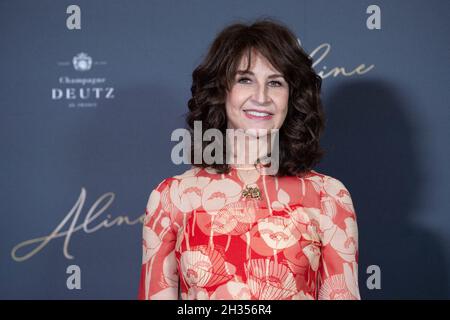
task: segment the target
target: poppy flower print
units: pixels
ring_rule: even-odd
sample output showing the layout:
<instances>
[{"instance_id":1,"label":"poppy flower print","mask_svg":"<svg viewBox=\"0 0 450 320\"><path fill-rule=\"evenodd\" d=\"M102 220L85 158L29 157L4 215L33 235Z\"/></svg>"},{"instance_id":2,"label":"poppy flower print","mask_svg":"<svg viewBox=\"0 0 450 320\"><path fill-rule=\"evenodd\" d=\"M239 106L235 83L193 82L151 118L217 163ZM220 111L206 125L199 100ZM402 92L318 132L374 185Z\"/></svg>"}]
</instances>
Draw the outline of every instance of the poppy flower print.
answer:
<instances>
[{"instance_id":1,"label":"poppy flower print","mask_svg":"<svg viewBox=\"0 0 450 320\"><path fill-rule=\"evenodd\" d=\"M341 181L311 169L302 175L277 177L234 167L227 173L218 173L214 169L193 167L181 174L165 179L150 193L145 210L142 233L142 262L138 298L150 300L266 300L361 299L358 284L358 230L355 211L350 193ZM242 192L251 187L260 190L261 197L244 197Z\"/></svg>"}]
</instances>

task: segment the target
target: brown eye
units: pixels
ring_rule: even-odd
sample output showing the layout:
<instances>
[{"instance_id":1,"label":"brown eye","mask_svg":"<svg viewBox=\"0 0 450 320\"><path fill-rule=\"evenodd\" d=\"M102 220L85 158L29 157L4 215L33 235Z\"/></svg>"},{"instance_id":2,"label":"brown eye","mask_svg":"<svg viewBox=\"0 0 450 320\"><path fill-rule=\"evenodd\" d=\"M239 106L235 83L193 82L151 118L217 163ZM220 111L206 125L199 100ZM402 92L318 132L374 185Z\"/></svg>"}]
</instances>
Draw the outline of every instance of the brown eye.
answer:
<instances>
[{"instance_id":1,"label":"brown eye","mask_svg":"<svg viewBox=\"0 0 450 320\"><path fill-rule=\"evenodd\" d=\"M249 83L244 81L252 81L250 79L246 77L243 77L238 79L238 83Z\"/></svg>"},{"instance_id":2,"label":"brown eye","mask_svg":"<svg viewBox=\"0 0 450 320\"><path fill-rule=\"evenodd\" d=\"M278 81L271 81L270 83L274 86L278 87L283 85L282 84L282 83Z\"/></svg>"}]
</instances>

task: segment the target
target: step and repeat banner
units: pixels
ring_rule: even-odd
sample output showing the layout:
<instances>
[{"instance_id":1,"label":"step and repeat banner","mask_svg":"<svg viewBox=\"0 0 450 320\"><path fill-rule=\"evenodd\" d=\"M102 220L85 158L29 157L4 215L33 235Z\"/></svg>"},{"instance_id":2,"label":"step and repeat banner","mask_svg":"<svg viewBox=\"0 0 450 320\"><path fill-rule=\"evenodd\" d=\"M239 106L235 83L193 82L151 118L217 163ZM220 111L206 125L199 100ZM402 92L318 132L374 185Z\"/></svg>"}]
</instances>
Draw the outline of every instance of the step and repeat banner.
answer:
<instances>
[{"instance_id":1,"label":"step and repeat banner","mask_svg":"<svg viewBox=\"0 0 450 320\"><path fill-rule=\"evenodd\" d=\"M323 78L322 95L327 121L322 143L327 155L315 169L342 181L351 193L358 220L359 234L359 282L362 299L450 298L450 160L449 63L450 1L372 1L322 0L268 1L264 0L120 1L25 1L1 0L0 5L0 166L0 299L137 299L141 262L142 219L149 194L162 179L184 172L190 166L173 164L170 153L178 141L171 141L171 133L178 128L184 128L193 70L199 64L217 33L231 23L269 17L284 23L294 31L303 48L314 60L314 68Z\"/></svg>"}]
</instances>

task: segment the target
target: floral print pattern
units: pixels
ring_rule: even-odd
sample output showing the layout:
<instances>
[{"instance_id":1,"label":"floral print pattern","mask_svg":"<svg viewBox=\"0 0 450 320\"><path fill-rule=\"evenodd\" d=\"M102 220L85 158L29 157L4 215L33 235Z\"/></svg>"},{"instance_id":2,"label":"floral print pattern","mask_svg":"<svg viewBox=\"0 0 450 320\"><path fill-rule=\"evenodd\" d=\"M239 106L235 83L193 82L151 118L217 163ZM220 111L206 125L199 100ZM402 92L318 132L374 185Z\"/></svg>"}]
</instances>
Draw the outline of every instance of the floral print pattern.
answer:
<instances>
[{"instance_id":1,"label":"floral print pattern","mask_svg":"<svg viewBox=\"0 0 450 320\"><path fill-rule=\"evenodd\" d=\"M358 231L355 212L350 193L339 179L311 170L300 176L277 177L260 174L256 169L232 168L228 174L220 174L211 169L193 167L182 174L165 179L151 192L146 206L142 236L142 262L138 298L156 300L168 299L263 300L360 299L358 284ZM243 197L241 192L249 186L258 188L261 192L261 199Z\"/></svg>"}]
</instances>

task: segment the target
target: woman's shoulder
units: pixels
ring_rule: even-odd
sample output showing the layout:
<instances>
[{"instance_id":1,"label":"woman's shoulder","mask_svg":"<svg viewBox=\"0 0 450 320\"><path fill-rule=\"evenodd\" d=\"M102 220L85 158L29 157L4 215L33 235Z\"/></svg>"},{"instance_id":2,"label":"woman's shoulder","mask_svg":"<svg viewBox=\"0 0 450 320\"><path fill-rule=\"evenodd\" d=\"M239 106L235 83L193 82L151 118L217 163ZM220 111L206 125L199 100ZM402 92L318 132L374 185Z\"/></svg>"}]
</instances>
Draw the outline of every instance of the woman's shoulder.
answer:
<instances>
[{"instance_id":1,"label":"woman's shoulder","mask_svg":"<svg viewBox=\"0 0 450 320\"><path fill-rule=\"evenodd\" d=\"M315 170L311 170L299 178L310 181L324 192L327 193L327 191L334 191L335 192L339 190L344 190L347 192L349 191L342 180L342 178L330 175L320 171Z\"/></svg>"},{"instance_id":2,"label":"woman's shoulder","mask_svg":"<svg viewBox=\"0 0 450 320\"><path fill-rule=\"evenodd\" d=\"M162 189L168 186L169 186L175 182L180 182L180 181L185 179L199 177L203 175L205 175L205 169L198 167L196 167L192 166L192 167L186 170L172 176L169 176L160 181L157 185L155 189Z\"/></svg>"},{"instance_id":3,"label":"woman's shoulder","mask_svg":"<svg viewBox=\"0 0 450 320\"><path fill-rule=\"evenodd\" d=\"M340 178L312 170L311 178L316 180L318 184L317 188L321 191L320 192L321 201L326 204L325 207L330 207L343 208L348 212L354 215L355 210L353 203L352 196L347 186L342 180L342 178Z\"/></svg>"}]
</instances>

